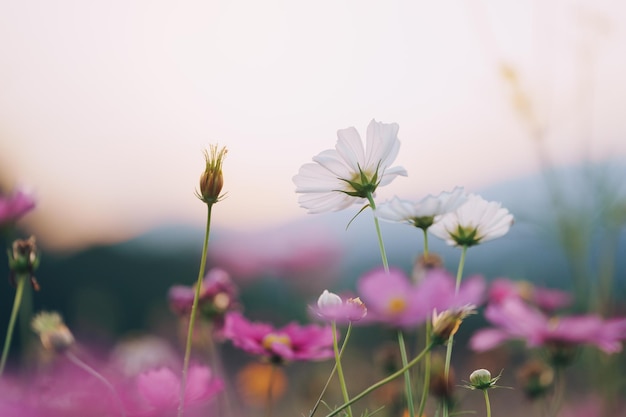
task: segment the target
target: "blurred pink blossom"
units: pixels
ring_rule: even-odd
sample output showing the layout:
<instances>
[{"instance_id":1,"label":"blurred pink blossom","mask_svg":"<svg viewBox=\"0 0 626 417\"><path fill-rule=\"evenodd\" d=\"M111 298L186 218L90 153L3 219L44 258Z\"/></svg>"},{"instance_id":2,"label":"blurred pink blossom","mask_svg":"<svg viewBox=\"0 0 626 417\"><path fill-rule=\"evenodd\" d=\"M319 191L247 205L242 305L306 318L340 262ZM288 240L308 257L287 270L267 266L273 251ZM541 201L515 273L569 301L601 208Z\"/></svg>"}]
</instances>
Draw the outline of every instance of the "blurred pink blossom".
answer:
<instances>
[{"instance_id":1,"label":"blurred pink blossom","mask_svg":"<svg viewBox=\"0 0 626 417\"><path fill-rule=\"evenodd\" d=\"M284 361L325 359L333 357L333 333L330 326L307 325L301 326L292 322L281 328L276 329L272 325L264 323L254 323L247 320L239 312L232 312L226 315L224 330L224 336L232 341L233 345L249 353L264 356L279 364Z\"/></svg>"},{"instance_id":2,"label":"blurred pink blossom","mask_svg":"<svg viewBox=\"0 0 626 417\"><path fill-rule=\"evenodd\" d=\"M0 226L11 223L17 220L35 207L35 202L31 194L18 188L12 195L6 196L0 196Z\"/></svg>"},{"instance_id":3,"label":"blurred pink blossom","mask_svg":"<svg viewBox=\"0 0 626 417\"><path fill-rule=\"evenodd\" d=\"M180 382L180 376L168 368L164 367L140 373L136 378L134 390L130 391L135 395L126 399L129 416L145 417L168 416L177 410L179 404ZM193 366L189 368L185 393L185 408L191 408L207 402L223 389L222 381L214 377L210 369L203 366Z\"/></svg>"},{"instance_id":4,"label":"blurred pink blossom","mask_svg":"<svg viewBox=\"0 0 626 417\"><path fill-rule=\"evenodd\" d=\"M517 297L536 306L544 311L549 312L565 307L571 304L573 298L569 292L558 290L538 287L527 281L515 281L505 278L500 278L493 281L490 286L489 293L489 301L492 303L498 303L510 297Z\"/></svg>"},{"instance_id":5,"label":"blurred pink blossom","mask_svg":"<svg viewBox=\"0 0 626 417\"><path fill-rule=\"evenodd\" d=\"M334 234L327 230L316 225L296 225L292 224L288 227L247 233L233 233L217 239L209 254L212 263L222 268L232 274L234 278L243 280L255 278L265 275L294 278L311 273L315 274L315 280L307 280L320 283L325 277L333 275L333 266L338 265L341 258L342 248Z\"/></svg>"},{"instance_id":6,"label":"blurred pink blossom","mask_svg":"<svg viewBox=\"0 0 626 417\"><path fill-rule=\"evenodd\" d=\"M455 279L446 271L442 269L429 270L424 277L417 285L412 283L407 275L401 270L393 268L387 273L381 268L369 272L360 279L357 285L360 297L368 308L368 314L362 322L376 322L395 327L408 328L417 326L425 322L431 317L433 310L441 311L464 306L468 304L480 304L483 300L485 288L484 280L478 276L465 279L458 292L455 292Z\"/></svg>"},{"instance_id":7,"label":"blurred pink blossom","mask_svg":"<svg viewBox=\"0 0 626 417\"><path fill-rule=\"evenodd\" d=\"M530 347L549 345L560 346L594 345L606 353L615 353L621 351L622 347L621 340L626 339L626 318L619 318L604 320L596 315L585 315L561 317L549 317L539 310L524 303L521 299L509 297L496 304L490 304L485 311L485 318L496 327L481 330L474 334L470 341L471 348L478 351L485 351L493 348L510 339L518 339L525 340Z\"/></svg>"}]
</instances>

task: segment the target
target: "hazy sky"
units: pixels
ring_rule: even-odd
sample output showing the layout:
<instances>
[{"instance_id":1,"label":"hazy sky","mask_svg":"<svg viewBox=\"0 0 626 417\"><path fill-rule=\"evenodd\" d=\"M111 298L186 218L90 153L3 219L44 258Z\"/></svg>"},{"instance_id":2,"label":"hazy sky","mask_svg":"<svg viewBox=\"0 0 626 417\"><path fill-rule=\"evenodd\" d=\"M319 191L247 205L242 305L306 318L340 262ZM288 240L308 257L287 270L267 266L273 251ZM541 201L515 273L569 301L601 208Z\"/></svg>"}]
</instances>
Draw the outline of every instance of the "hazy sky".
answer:
<instances>
[{"instance_id":1,"label":"hazy sky","mask_svg":"<svg viewBox=\"0 0 626 417\"><path fill-rule=\"evenodd\" d=\"M50 0L0 1L0 178L6 188L21 183L34 189L40 204L24 221L49 246L65 247L126 238L165 222L203 225L205 209L193 194L203 167L202 151L210 142L225 145L230 150L224 165L227 198L215 208L214 224L240 228L261 228L303 215L290 178L314 155L335 145L337 129L354 126L363 133L370 119L399 123L402 146L398 162L410 173L379 192L380 199L396 194L411 199L463 184L469 190L537 171L536 150L529 134L531 123L546 127L544 140L555 164L626 155L626 82L626 9L620 1L545 1L496 0L390 1L205 0L191 1L133 0ZM503 75L503 64L515 71L517 85Z\"/></svg>"}]
</instances>

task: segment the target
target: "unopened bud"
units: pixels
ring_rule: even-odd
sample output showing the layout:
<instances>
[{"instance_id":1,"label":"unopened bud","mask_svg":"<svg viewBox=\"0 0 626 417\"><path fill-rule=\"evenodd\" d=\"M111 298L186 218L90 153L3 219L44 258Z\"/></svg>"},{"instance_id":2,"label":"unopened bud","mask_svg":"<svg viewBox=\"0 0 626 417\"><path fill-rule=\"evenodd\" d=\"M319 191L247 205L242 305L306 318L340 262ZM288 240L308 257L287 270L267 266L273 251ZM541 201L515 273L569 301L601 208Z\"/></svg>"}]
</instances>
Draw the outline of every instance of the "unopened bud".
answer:
<instances>
[{"instance_id":1,"label":"unopened bud","mask_svg":"<svg viewBox=\"0 0 626 417\"><path fill-rule=\"evenodd\" d=\"M34 236L32 236L25 240L18 239L13 242L11 250L8 251L10 275L9 278L10 283L15 286L16 277L26 277L32 284L34 289L38 290L39 286L33 274L39 265L39 257L36 244L36 240Z\"/></svg>"},{"instance_id":2,"label":"unopened bud","mask_svg":"<svg viewBox=\"0 0 626 417\"><path fill-rule=\"evenodd\" d=\"M460 308L447 310L440 313L434 312L432 320L433 336L437 342L442 344L448 341L448 339L456 333L465 317L475 313L475 309L473 305L468 305Z\"/></svg>"},{"instance_id":3,"label":"unopened bud","mask_svg":"<svg viewBox=\"0 0 626 417\"><path fill-rule=\"evenodd\" d=\"M226 148L218 149L217 145L211 145L208 151L205 151L205 155L206 167L200 178L200 192L198 196L202 201L208 204L212 204L221 200L223 196L220 194L223 187L223 177L222 168L223 160L227 152Z\"/></svg>"},{"instance_id":4,"label":"unopened bud","mask_svg":"<svg viewBox=\"0 0 626 417\"><path fill-rule=\"evenodd\" d=\"M33 318L31 325L33 331L39 335L42 344L45 349L58 352L63 351L70 347L74 342L74 338L71 332L64 322L59 314L55 312L41 312Z\"/></svg>"}]
</instances>

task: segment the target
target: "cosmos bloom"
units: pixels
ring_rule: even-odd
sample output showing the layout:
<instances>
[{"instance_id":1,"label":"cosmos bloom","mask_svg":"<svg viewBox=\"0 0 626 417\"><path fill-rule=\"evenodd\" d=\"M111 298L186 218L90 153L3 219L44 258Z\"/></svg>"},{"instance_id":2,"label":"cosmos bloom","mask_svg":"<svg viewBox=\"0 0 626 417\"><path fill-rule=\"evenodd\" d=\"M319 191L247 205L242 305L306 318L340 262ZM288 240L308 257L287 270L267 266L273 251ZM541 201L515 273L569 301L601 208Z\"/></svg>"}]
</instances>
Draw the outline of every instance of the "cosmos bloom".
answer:
<instances>
[{"instance_id":1,"label":"cosmos bloom","mask_svg":"<svg viewBox=\"0 0 626 417\"><path fill-rule=\"evenodd\" d=\"M548 346L559 347L574 347L580 345L593 345L607 353L615 353L621 351L622 347L621 340L626 339L626 318L620 318L605 320L596 315L585 315L561 317L549 317L540 311L526 304L520 298L508 298L500 303L489 305L485 312L486 319L496 327L481 330L474 334L470 341L471 348L478 351L484 351L494 348L508 340L515 339L526 340L528 347Z\"/></svg>"},{"instance_id":2,"label":"cosmos bloom","mask_svg":"<svg viewBox=\"0 0 626 417\"><path fill-rule=\"evenodd\" d=\"M443 192L436 196L430 195L417 202L405 200L395 197L391 200L378 205L376 211L376 215L380 218L388 221L404 223L426 230L434 223L436 217L447 213L456 209L468 199L462 187L456 187L452 192Z\"/></svg>"},{"instance_id":3,"label":"cosmos bloom","mask_svg":"<svg viewBox=\"0 0 626 417\"><path fill-rule=\"evenodd\" d=\"M467 278L456 294L455 289L455 280L446 270L437 269L427 272L423 280L415 286L403 271L393 268L387 273L381 268L369 272L360 279L357 285L359 295L368 308L368 314L363 321L382 323L393 327L406 328L412 328L426 322L431 317L433 310L445 310L459 308L468 304L478 304L482 301L485 288L484 280L477 276Z\"/></svg>"},{"instance_id":4,"label":"cosmos bloom","mask_svg":"<svg viewBox=\"0 0 626 417\"><path fill-rule=\"evenodd\" d=\"M209 319L217 319L222 318L225 312L233 309L238 306L238 292L237 288L226 271L218 268L210 269L202 282L198 304L201 312ZM195 291L195 287L177 285L170 288L168 295L169 304L173 311L182 315L189 315L191 311L193 303Z\"/></svg>"},{"instance_id":5,"label":"cosmos bloom","mask_svg":"<svg viewBox=\"0 0 626 417\"><path fill-rule=\"evenodd\" d=\"M17 220L35 207L35 201L31 195L23 190L17 189L12 195L6 196L0 196L0 226L12 223Z\"/></svg>"},{"instance_id":6,"label":"cosmos bloom","mask_svg":"<svg viewBox=\"0 0 626 417\"><path fill-rule=\"evenodd\" d=\"M466 202L453 211L443 215L435 220L434 224L429 229L434 235L444 240L448 245L469 247L503 236L509 231L514 219L507 209L501 207L500 203L487 201L475 194L470 194Z\"/></svg>"},{"instance_id":7,"label":"cosmos bloom","mask_svg":"<svg viewBox=\"0 0 626 417\"><path fill-rule=\"evenodd\" d=\"M144 372L136 377L135 398L128 405L129 415L138 417L169 416L176 410L179 404L180 382L180 377L167 367L156 369ZM222 381L214 377L210 369L203 366L191 366L188 373L185 394L185 406L191 408L207 402L223 389Z\"/></svg>"},{"instance_id":8,"label":"cosmos bloom","mask_svg":"<svg viewBox=\"0 0 626 417\"><path fill-rule=\"evenodd\" d=\"M307 325L301 326L295 323L291 323L281 328L276 329L272 325L264 323L254 323L247 320L239 312L232 312L226 315L224 330L224 336L232 341L233 345L249 353L264 356L276 363L282 363L286 361L327 359L333 357L333 332L330 326Z\"/></svg>"},{"instance_id":9,"label":"cosmos bloom","mask_svg":"<svg viewBox=\"0 0 626 417\"><path fill-rule=\"evenodd\" d=\"M358 321L367 315L367 309L364 303L358 298L349 298L344 300L336 294L325 289L318 299L316 306L309 307L314 315L324 320L333 321L340 323L345 323Z\"/></svg>"},{"instance_id":10,"label":"cosmos bloom","mask_svg":"<svg viewBox=\"0 0 626 417\"><path fill-rule=\"evenodd\" d=\"M298 204L312 213L320 213L344 209L354 204L363 202L369 195L373 195L377 187L389 184L397 175L407 176L406 170L401 167L389 167L398 155L400 144L397 135L399 127L396 123L386 124L372 120L367 128L365 149L360 136L354 127L339 130L335 149L325 150L313 158L314 163L304 164L293 178L297 193L301 193Z\"/></svg>"},{"instance_id":11,"label":"cosmos bloom","mask_svg":"<svg viewBox=\"0 0 626 417\"><path fill-rule=\"evenodd\" d=\"M517 297L547 312L553 311L571 304L572 300L571 294L565 291L538 287L527 281L515 281L504 278L500 278L495 280L491 283L488 295L490 303L498 303L510 297Z\"/></svg>"}]
</instances>

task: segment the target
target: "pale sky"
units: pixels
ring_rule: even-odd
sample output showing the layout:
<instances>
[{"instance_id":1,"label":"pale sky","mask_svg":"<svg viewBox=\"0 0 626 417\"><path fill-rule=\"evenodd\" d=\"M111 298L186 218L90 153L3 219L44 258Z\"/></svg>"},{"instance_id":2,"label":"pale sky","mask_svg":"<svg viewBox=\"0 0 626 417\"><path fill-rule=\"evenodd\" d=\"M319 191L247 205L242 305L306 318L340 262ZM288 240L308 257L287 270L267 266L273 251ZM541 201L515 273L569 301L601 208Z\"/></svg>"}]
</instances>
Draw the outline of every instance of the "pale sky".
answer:
<instances>
[{"instance_id":1,"label":"pale sky","mask_svg":"<svg viewBox=\"0 0 626 417\"><path fill-rule=\"evenodd\" d=\"M6 188L20 183L34 190L40 205L23 223L49 247L70 248L85 243L110 242L131 237L166 222L203 226L206 208L193 196L204 164L202 152L211 142L227 146L229 153L224 164L227 198L214 209L215 226L258 229L307 215L298 205L291 177L314 155L335 145L337 130L354 125L363 135L370 119L399 123L402 144L398 161L410 174L379 191L379 198L417 198L461 185L471 190L538 171L536 152L528 133L529 123L515 106L514 87L501 75L503 63L516 71L519 90L532 106L533 117L547 127L545 141L555 164L626 156L626 81L626 7L619 1L484 0L400 1L199 0L195 1L134 0L50 0L14 1L0 1L0 176Z\"/></svg>"}]
</instances>

